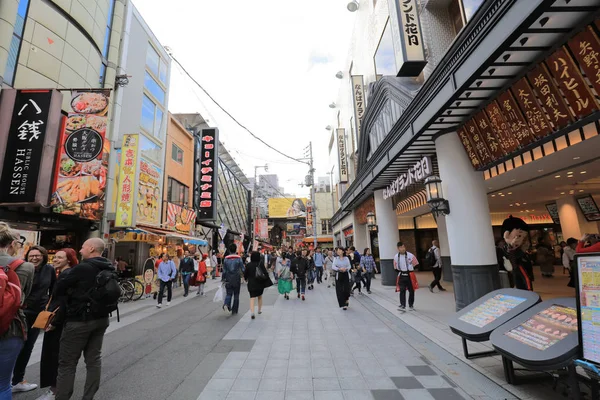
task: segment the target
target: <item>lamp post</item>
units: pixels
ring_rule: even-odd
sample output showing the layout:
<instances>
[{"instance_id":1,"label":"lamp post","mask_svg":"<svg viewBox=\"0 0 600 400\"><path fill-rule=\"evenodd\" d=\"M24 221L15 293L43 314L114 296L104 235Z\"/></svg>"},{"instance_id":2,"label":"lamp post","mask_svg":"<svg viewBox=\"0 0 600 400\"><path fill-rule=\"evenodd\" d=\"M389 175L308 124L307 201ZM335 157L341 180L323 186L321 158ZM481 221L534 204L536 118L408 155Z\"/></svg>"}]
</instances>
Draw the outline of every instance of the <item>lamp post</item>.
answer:
<instances>
[{"instance_id":1,"label":"lamp post","mask_svg":"<svg viewBox=\"0 0 600 400\"><path fill-rule=\"evenodd\" d=\"M376 218L375 214L371 211L366 215L366 217L368 230L374 232L375 232L378 230Z\"/></svg>"},{"instance_id":2,"label":"lamp post","mask_svg":"<svg viewBox=\"0 0 600 400\"><path fill-rule=\"evenodd\" d=\"M443 198L442 181L438 176L432 175L425 180L425 185L427 197L427 202L434 216L449 215L450 209L448 200Z\"/></svg>"}]
</instances>

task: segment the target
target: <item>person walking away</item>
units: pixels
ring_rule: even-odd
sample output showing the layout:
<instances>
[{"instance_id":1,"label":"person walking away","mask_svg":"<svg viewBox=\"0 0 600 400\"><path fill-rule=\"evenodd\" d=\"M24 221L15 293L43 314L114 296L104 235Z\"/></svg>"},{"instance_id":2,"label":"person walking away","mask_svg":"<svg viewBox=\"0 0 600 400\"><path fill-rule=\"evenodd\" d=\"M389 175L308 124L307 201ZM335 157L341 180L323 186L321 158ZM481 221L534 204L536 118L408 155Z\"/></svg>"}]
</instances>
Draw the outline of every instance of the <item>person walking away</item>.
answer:
<instances>
[{"instance_id":1,"label":"person walking away","mask_svg":"<svg viewBox=\"0 0 600 400\"><path fill-rule=\"evenodd\" d=\"M358 252L354 246L353 246L349 249L352 251L353 255L352 261L352 265L356 267L356 266L360 265L360 261L361 257L360 253Z\"/></svg>"},{"instance_id":2,"label":"person walking away","mask_svg":"<svg viewBox=\"0 0 600 400\"><path fill-rule=\"evenodd\" d=\"M206 261L209 255L205 254L202 254L202 260L199 261L197 274L196 281L198 285L198 290L196 295L205 296L204 289L207 277L207 270Z\"/></svg>"},{"instance_id":3,"label":"person walking away","mask_svg":"<svg viewBox=\"0 0 600 400\"><path fill-rule=\"evenodd\" d=\"M177 270L173 261L169 259L169 256L164 252L162 261L159 265L158 269L159 289L157 308L161 308L164 295L165 287L167 290L167 307L170 303L172 298L172 287L177 275Z\"/></svg>"},{"instance_id":4,"label":"person walking away","mask_svg":"<svg viewBox=\"0 0 600 400\"><path fill-rule=\"evenodd\" d=\"M230 254L223 260L223 270L222 279L225 283L226 291L226 296L224 301L223 310L227 309L233 315L237 314L239 309L239 298L241 283L241 279L244 269L244 264L241 257L236 254L237 248L236 244L232 243L229 247Z\"/></svg>"},{"instance_id":5,"label":"person walking away","mask_svg":"<svg viewBox=\"0 0 600 400\"><path fill-rule=\"evenodd\" d=\"M338 250L338 257L334 259L332 266L332 270L335 271L336 289L336 293L339 307L346 311L349 305L350 289L350 276L351 264L349 259L345 254L345 249L341 247Z\"/></svg>"},{"instance_id":6,"label":"person walking away","mask_svg":"<svg viewBox=\"0 0 600 400\"><path fill-rule=\"evenodd\" d=\"M363 269L365 271L364 276L365 289L366 289L368 294L371 294L371 282L376 266L374 259L369 248L365 248L359 264Z\"/></svg>"},{"instance_id":7,"label":"person walking away","mask_svg":"<svg viewBox=\"0 0 600 400\"><path fill-rule=\"evenodd\" d=\"M258 314L262 314L262 297L264 289L273 285L269 277L268 272L263 262L262 263L260 253L255 251L251 253L250 259L250 263L247 264L244 273L244 278L247 282L247 285L250 297L250 305L251 319L255 319L254 308L256 298L258 302Z\"/></svg>"},{"instance_id":8,"label":"person walking away","mask_svg":"<svg viewBox=\"0 0 600 400\"><path fill-rule=\"evenodd\" d=\"M554 259L553 252L542 239L538 244L536 255L536 262L540 267L541 272L543 277L553 277L554 269Z\"/></svg>"},{"instance_id":9,"label":"person walking away","mask_svg":"<svg viewBox=\"0 0 600 400\"><path fill-rule=\"evenodd\" d=\"M294 278L293 274L290 270L290 261L287 257L287 253L283 252L277 261L277 267L275 273L278 278L278 290L280 294L283 294L285 299L289 301L289 294L292 290L293 286L293 280Z\"/></svg>"},{"instance_id":10,"label":"person walking away","mask_svg":"<svg viewBox=\"0 0 600 400\"><path fill-rule=\"evenodd\" d=\"M32 246L25 255L25 259L34 266L35 272L30 294L26 298L23 307L27 322L27 338L18 356L13 373L12 384L12 392L14 393L31 391L37 388L37 384L29 383L24 380L25 371L35 344L41 330L32 327L39 314L45 307L49 299L49 295L52 291L56 278L53 267L47 264L48 258L48 253L46 249L40 246Z\"/></svg>"},{"instance_id":11,"label":"person walking away","mask_svg":"<svg viewBox=\"0 0 600 400\"><path fill-rule=\"evenodd\" d=\"M40 362L40 388L50 387L44 394L35 400L55 400L59 359L60 339L63 331L67 302L66 297L59 297L53 296L47 309L55 314L51 324L46 330L43 336L43 343ZM56 251L53 261L53 268L57 275L57 282L65 277L68 270L78 264L78 261L75 250L69 248Z\"/></svg>"},{"instance_id":12,"label":"person walking away","mask_svg":"<svg viewBox=\"0 0 600 400\"><path fill-rule=\"evenodd\" d=\"M317 247L316 251L313 258L315 267L317 272L317 284L321 284L323 279L324 265L324 258L325 258L322 252L321 248Z\"/></svg>"},{"instance_id":13,"label":"person walking away","mask_svg":"<svg viewBox=\"0 0 600 400\"><path fill-rule=\"evenodd\" d=\"M334 260L334 258L333 251L328 251L328 253L324 260L324 269L325 273L329 274L330 279L329 279L327 288L330 288L332 284L335 288L335 277L336 273L332 268Z\"/></svg>"},{"instance_id":14,"label":"person walking away","mask_svg":"<svg viewBox=\"0 0 600 400\"><path fill-rule=\"evenodd\" d=\"M19 233L11 228L4 222L0 222L0 283L2 287L0 294L0 399L7 400L12 399L12 390L11 379L17 359L26 341L27 323L26 317L22 307L30 293L33 284L35 271L33 264L14 257L23 246L25 238L20 237Z\"/></svg>"},{"instance_id":15,"label":"person walking away","mask_svg":"<svg viewBox=\"0 0 600 400\"><path fill-rule=\"evenodd\" d=\"M315 268L314 259L314 252L312 251L311 250L306 259L308 263L307 276L307 286L308 290L313 290L314 288L314 283L317 277L316 266Z\"/></svg>"},{"instance_id":16,"label":"person walking away","mask_svg":"<svg viewBox=\"0 0 600 400\"><path fill-rule=\"evenodd\" d=\"M569 272L570 279L567 285L569 287L575 287L574 280L574 272L575 268L574 261L574 257L576 253L576 249L578 241L574 238L570 238L566 240L566 245L563 249L562 264Z\"/></svg>"},{"instance_id":17,"label":"person walking away","mask_svg":"<svg viewBox=\"0 0 600 400\"><path fill-rule=\"evenodd\" d=\"M405 246L402 242L398 242L397 245L398 252L394 257L394 269L398 271L398 275L400 290L400 304L399 311L406 311L406 292L409 291L409 296L408 303L410 311L414 311L414 305L415 295L409 273L414 271L414 267L418 265L417 258L411 253L407 251Z\"/></svg>"},{"instance_id":18,"label":"person walking away","mask_svg":"<svg viewBox=\"0 0 600 400\"><path fill-rule=\"evenodd\" d=\"M190 254L188 250L185 250L184 254L184 258L180 261L180 265L179 269L184 288L184 297L187 297L189 293L190 280L191 276L194 272L194 261Z\"/></svg>"},{"instance_id":19,"label":"person walking away","mask_svg":"<svg viewBox=\"0 0 600 400\"><path fill-rule=\"evenodd\" d=\"M117 310L118 300L121 294L117 275L111 267L110 261L100 256L106 248L103 240L99 238L91 238L84 242L80 251L82 260L79 264L65 272L63 277L56 282L53 297L60 298L65 297L67 306L64 326L60 341L59 358L59 363L56 386L56 400L69 400L73 394L77 365L83 352L87 373L82 400L92 400L99 388L101 377L101 354L104 334L109 325L109 314L113 311Z\"/></svg>"},{"instance_id":20,"label":"person walking away","mask_svg":"<svg viewBox=\"0 0 600 400\"><path fill-rule=\"evenodd\" d=\"M440 282L442 275L442 264L441 255L439 247L439 243L436 239L432 241L432 246L429 250L427 256L431 259L430 264L432 268L434 279L429 286L430 292L433 293L434 286L438 286L439 291L446 291L446 289L442 287Z\"/></svg>"},{"instance_id":21,"label":"person walking away","mask_svg":"<svg viewBox=\"0 0 600 400\"><path fill-rule=\"evenodd\" d=\"M309 264L308 263L306 250L297 251L296 258L292 260L290 270L294 274L296 278L296 282L297 298L302 298L303 302L305 299L306 281Z\"/></svg>"}]
</instances>

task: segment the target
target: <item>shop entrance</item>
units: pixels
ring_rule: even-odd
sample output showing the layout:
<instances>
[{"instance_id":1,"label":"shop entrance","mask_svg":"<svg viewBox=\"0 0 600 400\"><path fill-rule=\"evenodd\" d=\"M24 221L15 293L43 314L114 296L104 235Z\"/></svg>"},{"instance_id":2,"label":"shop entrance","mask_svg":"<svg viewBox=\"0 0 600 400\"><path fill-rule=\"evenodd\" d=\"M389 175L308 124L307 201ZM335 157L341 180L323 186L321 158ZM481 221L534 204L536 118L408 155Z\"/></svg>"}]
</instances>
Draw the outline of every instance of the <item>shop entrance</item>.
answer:
<instances>
[{"instance_id":1,"label":"shop entrance","mask_svg":"<svg viewBox=\"0 0 600 400\"><path fill-rule=\"evenodd\" d=\"M437 229L417 229L416 232L416 254L418 258L420 265L420 270L431 270L431 266L427 265L425 262L425 257L429 249L431 248L433 240L438 240L438 234Z\"/></svg>"}]
</instances>

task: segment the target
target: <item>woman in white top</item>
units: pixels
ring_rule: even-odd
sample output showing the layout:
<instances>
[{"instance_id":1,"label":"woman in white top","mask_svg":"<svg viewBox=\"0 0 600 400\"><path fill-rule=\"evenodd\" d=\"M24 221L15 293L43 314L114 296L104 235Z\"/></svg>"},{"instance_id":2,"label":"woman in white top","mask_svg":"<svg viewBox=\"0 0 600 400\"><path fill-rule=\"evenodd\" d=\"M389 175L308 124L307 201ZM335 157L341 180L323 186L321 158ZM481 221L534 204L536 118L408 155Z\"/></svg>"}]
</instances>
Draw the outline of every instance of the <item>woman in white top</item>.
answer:
<instances>
[{"instance_id":1,"label":"woman in white top","mask_svg":"<svg viewBox=\"0 0 600 400\"><path fill-rule=\"evenodd\" d=\"M407 249L401 241L397 243L398 252L394 257L394 268L398 273L398 277L400 289L400 304L399 311L406 311L406 292L408 289L409 295L408 301L410 310L414 312L414 303L415 297L414 290L410 276L410 272L414 271L414 267L418 265L417 258L411 253L405 250Z\"/></svg>"},{"instance_id":2,"label":"woman in white top","mask_svg":"<svg viewBox=\"0 0 600 400\"><path fill-rule=\"evenodd\" d=\"M324 267L325 279L327 279L327 275L328 273L330 277L329 282L327 287L330 288L333 283L334 288L335 286L335 271L333 271L332 267L334 259L333 251L328 251L326 256L324 260Z\"/></svg>"},{"instance_id":3,"label":"woman in white top","mask_svg":"<svg viewBox=\"0 0 600 400\"><path fill-rule=\"evenodd\" d=\"M347 310L349 304L350 290L350 280L349 276L351 268L350 260L345 255L345 249L340 247L338 250L338 257L334 259L332 266L332 270L336 272L336 291L339 307L343 308L343 310Z\"/></svg>"}]
</instances>

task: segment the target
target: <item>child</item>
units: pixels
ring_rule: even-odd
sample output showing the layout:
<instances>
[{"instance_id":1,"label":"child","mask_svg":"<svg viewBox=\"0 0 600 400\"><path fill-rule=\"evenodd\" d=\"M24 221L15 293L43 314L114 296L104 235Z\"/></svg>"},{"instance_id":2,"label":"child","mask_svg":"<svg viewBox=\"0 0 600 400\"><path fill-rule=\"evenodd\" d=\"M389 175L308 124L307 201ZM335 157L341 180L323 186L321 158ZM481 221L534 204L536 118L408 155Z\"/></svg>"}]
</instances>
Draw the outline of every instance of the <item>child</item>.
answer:
<instances>
[{"instance_id":1,"label":"child","mask_svg":"<svg viewBox=\"0 0 600 400\"><path fill-rule=\"evenodd\" d=\"M293 286L293 275L290 270L290 264L285 253L278 259L278 267L276 273L278 277L278 290L280 294L283 294L286 300L289 300L289 294L292 290Z\"/></svg>"},{"instance_id":2,"label":"child","mask_svg":"<svg viewBox=\"0 0 600 400\"><path fill-rule=\"evenodd\" d=\"M361 283L363 279L363 273L366 272L363 266L358 265L357 264L353 270L352 269L355 283L355 285L352 290L352 295L354 294L354 290L358 288L359 294L363 295L362 294L361 287Z\"/></svg>"}]
</instances>

